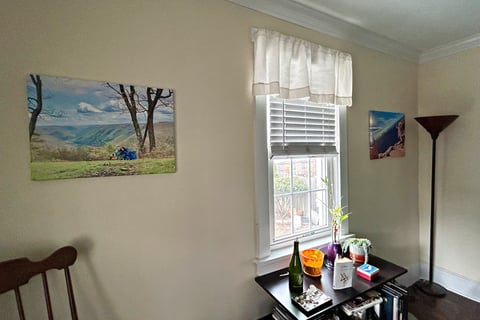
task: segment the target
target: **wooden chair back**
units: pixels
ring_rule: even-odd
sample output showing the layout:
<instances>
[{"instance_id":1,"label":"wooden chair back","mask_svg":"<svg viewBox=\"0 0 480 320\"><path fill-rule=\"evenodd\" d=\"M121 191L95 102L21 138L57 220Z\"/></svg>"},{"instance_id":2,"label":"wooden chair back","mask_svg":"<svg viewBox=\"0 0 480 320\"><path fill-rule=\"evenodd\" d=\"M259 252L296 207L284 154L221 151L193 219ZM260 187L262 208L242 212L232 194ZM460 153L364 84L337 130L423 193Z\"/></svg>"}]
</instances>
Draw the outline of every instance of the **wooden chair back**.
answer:
<instances>
[{"instance_id":1,"label":"wooden chair back","mask_svg":"<svg viewBox=\"0 0 480 320\"><path fill-rule=\"evenodd\" d=\"M13 290L15 293L18 312L20 320L25 320L25 314L21 295L20 291L20 287L28 283L31 278L41 274L43 285L43 289L45 298L46 308L49 320L54 320L47 278L47 271L54 269L64 270L65 277L70 310L72 320L78 320L78 318L69 267L73 265L77 257L77 250L71 246L67 246L59 249L43 260L35 262L31 261L27 258L21 258L0 262L0 294Z\"/></svg>"}]
</instances>

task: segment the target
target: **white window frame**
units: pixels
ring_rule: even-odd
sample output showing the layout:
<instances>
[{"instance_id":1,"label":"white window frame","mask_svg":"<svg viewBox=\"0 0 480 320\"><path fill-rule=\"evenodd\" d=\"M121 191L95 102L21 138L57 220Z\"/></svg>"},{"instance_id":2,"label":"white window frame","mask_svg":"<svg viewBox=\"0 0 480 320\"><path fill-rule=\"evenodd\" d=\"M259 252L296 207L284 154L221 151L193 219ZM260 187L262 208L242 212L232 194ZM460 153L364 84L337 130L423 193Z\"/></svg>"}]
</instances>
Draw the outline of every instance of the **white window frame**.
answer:
<instances>
[{"instance_id":1,"label":"white window frame","mask_svg":"<svg viewBox=\"0 0 480 320\"><path fill-rule=\"evenodd\" d=\"M273 179L272 161L269 158L267 118L267 96L256 96L255 152L255 183L256 205L256 228L257 250L256 262L257 266L257 274L260 275L280 269L287 266L289 257L292 249L290 243L285 243L282 245L271 245L270 206L273 202L271 198L273 194L269 189L271 184L268 183ZM339 110L340 162L341 200L342 206L348 206L347 153L346 106L338 106ZM301 248L306 248L329 243L331 241L330 234L321 233L308 237L302 238L300 244ZM349 232L348 223L348 219L342 223L341 233L341 237L347 236Z\"/></svg>"}]
</instances>

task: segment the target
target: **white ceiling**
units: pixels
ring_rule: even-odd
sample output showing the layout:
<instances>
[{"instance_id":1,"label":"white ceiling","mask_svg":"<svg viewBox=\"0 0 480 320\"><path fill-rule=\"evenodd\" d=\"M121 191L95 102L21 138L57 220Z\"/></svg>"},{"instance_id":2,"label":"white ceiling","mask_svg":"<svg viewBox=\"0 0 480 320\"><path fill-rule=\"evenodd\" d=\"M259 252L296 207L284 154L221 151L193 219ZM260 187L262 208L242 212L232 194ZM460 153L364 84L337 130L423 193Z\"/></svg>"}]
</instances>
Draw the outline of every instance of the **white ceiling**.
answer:
<instances>
[{"instance_id":1,"label":"white ceiling","mask_svg":"<svg viewBox=\"0 0 480 320\"><path fill-rule=\"evenodd\" d=\"M228 0L230 1L324 33L360 44L383 52L400 56L407 59L421 62L461 51L473 47L480 47L480 0Z\"/></svg>"}]
</instances>

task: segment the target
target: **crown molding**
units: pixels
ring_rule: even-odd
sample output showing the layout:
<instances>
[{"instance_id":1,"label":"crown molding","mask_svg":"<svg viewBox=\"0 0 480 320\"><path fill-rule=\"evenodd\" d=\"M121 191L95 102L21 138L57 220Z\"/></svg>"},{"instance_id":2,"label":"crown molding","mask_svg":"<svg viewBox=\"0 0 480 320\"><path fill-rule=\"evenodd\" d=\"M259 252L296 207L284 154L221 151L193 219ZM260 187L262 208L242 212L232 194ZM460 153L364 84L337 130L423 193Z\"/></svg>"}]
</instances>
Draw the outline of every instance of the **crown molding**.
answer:
<instances>
[{"instance_id":1,"label":"crown molding","mask_svg":"<svg viewBox=\"0 0 480 320\"><path fill-rule=\"evenodd\" d=\"M303 26L316 31L384 53L402 58L412 62L419 63L420 51L410 48L395 41L372 32L352 24L315 10L296 2L289 0L227 0L227 1L270 15L283 20Z\"/></svg>"},{"instance_id":2,"label":"crown molding","mask_svg":"<svg viewBox=\"0 0 480 320\"><path fill-rule=\"evenodd\" d=\"M424 51L420 56L419 61L420 64L444 57L446 57L470 49L480 47L480 34L477 34L470 37L460 40L456 41L428 50Z\"/></svg>"},{"instance_id":3,"label":"crown molding","mask_svg":"<svg viewBox=\"0 0 480 320\"><path fill-rule=\"evenodd\" d=\"M333 17L324 13L314 10L294 0L226 0L228 1L275 17L331 36L357 44L377 51L405 59L412 62L423 63L458 53L473 48L480 47L480 33L464 39L456 41L434 48L421 52L418 50L408 47L388 38L367 30L355 25Z\"/></svg>"}]
</instances>

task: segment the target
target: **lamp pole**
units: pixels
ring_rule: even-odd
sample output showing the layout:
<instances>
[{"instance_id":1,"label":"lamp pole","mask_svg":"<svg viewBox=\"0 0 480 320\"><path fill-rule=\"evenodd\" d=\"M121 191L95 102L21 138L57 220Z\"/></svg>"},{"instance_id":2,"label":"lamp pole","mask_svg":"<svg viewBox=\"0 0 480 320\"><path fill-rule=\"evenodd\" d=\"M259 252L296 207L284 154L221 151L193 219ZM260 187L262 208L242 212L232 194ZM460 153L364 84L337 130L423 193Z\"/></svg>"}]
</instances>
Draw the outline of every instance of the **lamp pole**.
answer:
<instances>
[{"instance_id":1,"label":"lamp pole","mask_svg":"<svg viewBox=\"0 0 480 320\"><path fill-rule=\"evenodd\" d=\"M430 207L431 205L430 224L430 240L429 263L429 277L428 281L424 280L420 280L416 283L416 287L426 294L435 297L444 297L446 294L446 289L439 285L433 282L434 264L435 234L435 192L436 160L436 141L441 131L445 129L449 125L459 116L457 115L443 115L439 116L435 116L417 117L414 119L430 133L432 140L432 150L431 193L431 200Z\"/></svg>"},{"instance_id":2,"label":"lamp pole","mask_svg":"<svg viewBox=\"0 0 480 320\"><path fill-rule=\"evenodd\" d=\"M431 286L433 283L433 267L434 255L435 229L435 187L436 165L436 141L438 137L438 134L435 136L432 135L432 154L431 187L431 200L430 207L431 205L430 220L430 241L429 262L430 260L429 267L429 285Z\"/></svg>"}]
</instances>

